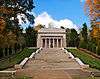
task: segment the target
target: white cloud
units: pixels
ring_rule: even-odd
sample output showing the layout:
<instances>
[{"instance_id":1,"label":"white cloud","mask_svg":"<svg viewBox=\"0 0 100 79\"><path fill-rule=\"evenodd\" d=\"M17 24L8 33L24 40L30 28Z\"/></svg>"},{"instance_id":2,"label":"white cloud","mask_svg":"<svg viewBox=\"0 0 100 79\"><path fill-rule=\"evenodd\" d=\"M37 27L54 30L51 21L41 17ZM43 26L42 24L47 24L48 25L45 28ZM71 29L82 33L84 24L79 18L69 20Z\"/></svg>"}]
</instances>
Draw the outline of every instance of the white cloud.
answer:
<instances>
[{"instance_id":1,"label":"white cloud","mask_svg":"<svg viewBox=\"0 0 100 79\"><path fill-rule=\"evenodd\" d=\"M80 2L85 2L87 0L80 0Z\"/></svg>"},{"instance_id":2,"label":"white cloud","mask_svg":"<svg viewBox=\"0 0 100 79\"><path fill-rule=\"evenodd\" d=\"M50 15L49 15L45 12L43 12L43 13L36 17L35 20L35 26L39 24L46 25L44 26L48 27L48 24L53 21L53 20Z\"/></svg>"},{"instance_id":3,"label":"white cloud","mask_svg":"<svg viewBox=\"0 0 100 79\"><path fill-rule=\"evenodd\" d=\"M34 26L37 26L39 24L45 25L46 28L48 28L50 24L52 27L59 28L62 26L66 28L70 28L69 29L73 28L77 30L78 32L78 28L71 20L67 19L63 19L59 21L52 18L47 12L44 12L42 13L35 18L35 22Z\"/></svg>"},{"instance_id":4,"label":"white cloud","mask_svg":"<svg viewBox=\"0 0 100 79\"><path fill-rule=\"evenodd\" d=\"M24 18L27 24L28 22L28 21L25 15L23 14L18 14L17 17L19 21L19 24L22 25L24 23L22 19L20 18Z\"/></svg>"}]
</instances>

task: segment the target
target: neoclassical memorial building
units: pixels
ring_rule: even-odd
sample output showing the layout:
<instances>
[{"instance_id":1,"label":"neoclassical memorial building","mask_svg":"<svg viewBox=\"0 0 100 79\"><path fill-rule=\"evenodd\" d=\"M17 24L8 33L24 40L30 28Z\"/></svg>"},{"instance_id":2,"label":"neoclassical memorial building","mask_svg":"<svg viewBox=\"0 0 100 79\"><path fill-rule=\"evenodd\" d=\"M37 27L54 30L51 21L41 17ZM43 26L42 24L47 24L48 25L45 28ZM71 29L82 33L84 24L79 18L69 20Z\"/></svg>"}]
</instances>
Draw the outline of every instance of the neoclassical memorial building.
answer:
<instances>
[{"instance_id":1,"label":"neoclassical memorial building","mask_svg":"<svg viewBox=\"0 0 100 79\"><path fill-rule=\"evenodd\" d=\"M57 28L43 28L39 30L38 29L38 34L37 43L37 47L40 48L40 47L45 48L57 48L66 47L66 30L65 29Z\"/></svg>"}]
</instances>

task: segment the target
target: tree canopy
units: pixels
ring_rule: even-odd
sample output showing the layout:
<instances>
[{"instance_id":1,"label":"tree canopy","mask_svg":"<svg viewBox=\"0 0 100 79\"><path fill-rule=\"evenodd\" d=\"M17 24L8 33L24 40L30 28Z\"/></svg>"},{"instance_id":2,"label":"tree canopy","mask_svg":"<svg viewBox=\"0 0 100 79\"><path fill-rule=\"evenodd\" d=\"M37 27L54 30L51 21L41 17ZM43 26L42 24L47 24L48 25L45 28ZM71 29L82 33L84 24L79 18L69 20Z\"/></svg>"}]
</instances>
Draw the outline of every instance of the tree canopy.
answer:
<instances>
[{"instance_id":1,"label":"tree canopy","mask_svg":"<svg viewBox=\"0 0 100 79\"><path fill-rule=\"evenodd\" d=\"M18 26L19 22L19 20L17 16L19 15L22 16L24 15L24 17L21 17L22 21L25 23L26 22L25 19L26 17L28 21L33 24L34 22L34 16L30 13L35 6L34 5L33 0L0 0L0 20L1 18L3 22L4 20L5 24L8 23L9 23L11 27L11 25L14 26ZM2 27L1 24L0 27Z\"/></svg>"},{"instance_id":2,"label":"tree canopy","mask_svg":"<svg viewBox=\"0 0 100 79\"><path fill-rule=\"evenodd\" d=\"M0 57L8 56L17 52L23 49L26 45L25 46L26 41L25 40L24 33L22 31L24 30L20 27L19 22L19 18L24 22L22 23L26 23L26 18L32 25L34 22L34 15L31 13L33 8L35 7L33 1L34 0L0 0ZM21 17L18 17L19 16Z\"/></svg>"},{"instance_id":3,"label":"tree canopy","mask_svg":"<svg viewBox=\"0 0 100 79\"><path fill-rule=\"evenodd\" d=\"M100 0L86 0L84 8L85 12L90 18L90 20L99 21L100 21Z\"/></svg>"}]
</instances>

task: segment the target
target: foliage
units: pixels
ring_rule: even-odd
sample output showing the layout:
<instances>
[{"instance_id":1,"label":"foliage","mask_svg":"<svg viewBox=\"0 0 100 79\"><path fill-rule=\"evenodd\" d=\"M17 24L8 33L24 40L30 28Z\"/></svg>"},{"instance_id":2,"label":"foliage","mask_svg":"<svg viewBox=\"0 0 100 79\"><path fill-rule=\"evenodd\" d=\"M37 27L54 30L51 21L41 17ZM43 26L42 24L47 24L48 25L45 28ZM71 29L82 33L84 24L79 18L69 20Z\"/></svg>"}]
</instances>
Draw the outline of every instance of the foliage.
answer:
<instances>
[{"instance_id":1,"label":"foliage","mask_svg":"<svg viewBox=\"0 0 100 79\"><path fill-rule=\"evenodd\" d=\"M26 42L26 46L31 47L36 47L37 43L37 32L34 28L29 26L30 27L26 28L25 38Z\"/></svg>"},{"instance_id":2,"label":"foliage","mask_svg":"<svg viewBox=\"0 0 100 79\"><path fill-rule=\"evenodd\" d=\"M14 66L16 64L20 63L25 57L29 57L30 56L32 52L36 51L36 49L29 49L25 48L23 51L19 52L18 52L10 57L4 58L0 61L0 70L1 70Z\"/></svg>"},{"instance_id":3,"label":"foliage","mask_svg":"<svg viewBox=\"0 0 100 79\"><path fill-rule=\"evenodd\" d=\"M99 19L100 19L99 16L100 18L100 0L86 0L84 8L85 12L90 18L91 22L93 19L95 21Z\"/></svg>"},{"instance_id":4,"label":"foliage","mask_svg":"<svg viewBox=\"0 0 100 79\"><path fill-rule=\"evenodd\" d=\"M4 19L6 23L8 21L15 25L15 26L18 25L18 20L17 16L20 15L25 15L25 17L20 18L24 21L22 22L25 22L25 18L27 18L32 24L34 21L34 16L31 14L30 13L33 8L34 8L33 1L34 0L0 0L0 16L4 18L2 19ZM10 19L13 18L12 20Z\"/></svg>"},{"instance_id":5,"label":"foliage","mask_svg":"<svg viewBox=\"0 0 100 79\"><path fill-rule=\"evenodd\" d=\"M80 42L79 47L86 48L87 48L88 38L87 28L87 24L85 23L84 22L83 27L80 33Z\"/></svg>"},{"instance_id":6,"label":"foliage","mask_svg":"<svg viewBox=\"0 0 100 79\"><path fill-rule=\"evenodd\" d=\"M92 51L98 54L99 56L100 46L100 42L99 44L100 40L100 0L86 0L85 3L84 9L86 14L89 16L91 23L92 31L91 29L90 36L88 37L92 38L88 40L90 41L88 43L88 48L87 49ZM92 43L92 41L91 39L93 39L95 39L95 44ZM84 32L83 31L83 33L84 33Z\"/></svg>"},{"instance_id":7,"label":"foliage","mask_svg":"<svg viewBox=\"0 0 100 79\"><path fill-rule=\"evenodd\" d=\"M79 42L79 47L82 48L86 49L87 47L87 43L82 40Z\"/></svg>"},{"instance_id":8,"label":"foliage","mask_svg":"<svg viewBox=\"0 0 100 79\"><path fill-rule=\"evenodd\" d=\"M87 49L90 51L96 53L96 45L93 41L93 40L89 41L88 40Z\"/></svg>"},{"instance_id":9,"label":"foliage","mask_svg":"<svg viewBox=\"0 0 100 79\"><path fill-rule=\"evenodd\" d=\"M85 52L81 51L77 49L68 49L68 51L69 51L75 56L81 59L85 64L89 64L91 66L89 67L95 68L100 70L100 59L98 59L90 55Z\"/></svg>"},{"instance_id":10,"label":"foliage","mask_svg":"<svg viewBox=\"0 0 100 79\"><path fill-rule=\"evenodd\" d=\"M32 78L25 76L16 78L17 79L32 79Z\"/></svg>"},{"instance_id":11,"label":"foliage","mask_svg":"<svg viewBox=\"0 0 100 79\"><path fill-rule=\"evenodd\" d=\"M95 26L92 26L92 29L91 34L92 38L100 38L100 27L98 26L99 27Z\"/></svg>"},{"instance_id":12,"label":"foliage","mask_svg":"<svg viewBox=\"0 0 100 79\"><path fill-rule=\"evenodd\" d=\"M97 48L96 52L99 56L100 54L100 39L97 43Z\"/></svg>"},{"instance_id":13,"label":"foliage","mask_svg":"<svg viewBox=\"0 0 100 79\"><path fill-rule=\"evenodd\" d=\"M87 42L87 35L88 37L87 28L87 24L85 22L83 25L82 32L81 30L82 36L84 41Z\"/></svg>"},{"instance_id":14,"label":"foliage","mask_svg":"<svg viewBox=\"0 0 100 79\"><path fill-rule=\"evenodd\" d=\"M23 49L26 45L25 44L25 38L23 32L22 33L23 29L22 29L19 24L19 20L18 16L20 16L20 20L21 18L23 22L26 23L25 19L26 17L28 21L32 24L34 23L34 16L30 13L34 7L33 0L0 0L0 58L6 56L8 56L14 54L19 51Z\"/></svg>"},{"instance_id":15,"label":"foliage","mask_svg":"<svg viewBox=\"0 0 100 79\"><path fill-rule=\"evenodd\" d=\"M77 48L79 41L78 34L76 30L75 29L71 29L69 35L69 46L74 47L76 46Z\"/></svg>"}]
</instances>

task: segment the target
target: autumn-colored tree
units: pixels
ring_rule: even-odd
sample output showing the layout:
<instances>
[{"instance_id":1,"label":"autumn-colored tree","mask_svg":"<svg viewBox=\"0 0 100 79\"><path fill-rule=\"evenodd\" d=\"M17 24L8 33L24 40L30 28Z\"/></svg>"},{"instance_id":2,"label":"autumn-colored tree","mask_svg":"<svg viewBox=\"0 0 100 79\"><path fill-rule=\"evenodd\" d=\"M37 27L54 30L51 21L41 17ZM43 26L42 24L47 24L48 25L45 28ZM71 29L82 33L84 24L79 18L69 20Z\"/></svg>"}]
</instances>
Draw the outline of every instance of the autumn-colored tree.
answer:
<instances>
[{"instance_id":1,"label":"autumn-colored tree","mask_svg":"<svg viewBox=\"0 0 100 79\"><path fill-rule=\"evenodd\" d=\"M0 34L4 29L6 24L3 17L0 17Z\"/></svg>"},{"instance_id":2,"label":"autumn-colored tree","mask_svg":"<svg viewBox=\"0 0 100 79\"><path fill-rule=\"evenodd\" d=\"M89 17L91 21L96 21L100 20L100 0L86 0L84 8L85 12Z\"/></svg>"},{"instance_id":3,"label":"autumn-colored tree","mask_svg":"<svg viewBox=\"0 0 100 79\"><path fill-rule=\"evenodd\" d=\"M96 44L96 49L97 55L99 50L100 52L100 0L86 0L84 8L85 12L89 17L91 22L92 29L91 33L92 39L95 39L96 41L95 40Z\"/></svg>"},{"instance_id":4,"label":"autumn-colored tree","mask_svg":"<svg viewBox=\"0 0 100 79\"><path fill-rule=\"evenodd\" d=\"M100 23L96 24L98 25L98 27L96 26L92 27L91 36L94 38L98 38L99 37L100 39L100 34L99 36L100 30L100 26L99 28Z\"/></svg>"}]
</instances>

